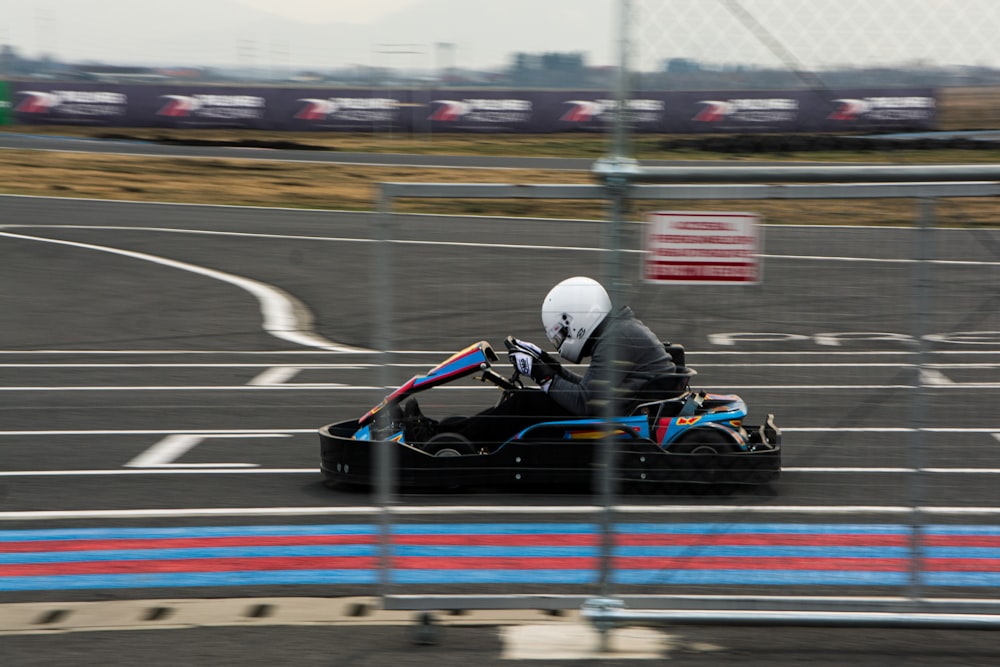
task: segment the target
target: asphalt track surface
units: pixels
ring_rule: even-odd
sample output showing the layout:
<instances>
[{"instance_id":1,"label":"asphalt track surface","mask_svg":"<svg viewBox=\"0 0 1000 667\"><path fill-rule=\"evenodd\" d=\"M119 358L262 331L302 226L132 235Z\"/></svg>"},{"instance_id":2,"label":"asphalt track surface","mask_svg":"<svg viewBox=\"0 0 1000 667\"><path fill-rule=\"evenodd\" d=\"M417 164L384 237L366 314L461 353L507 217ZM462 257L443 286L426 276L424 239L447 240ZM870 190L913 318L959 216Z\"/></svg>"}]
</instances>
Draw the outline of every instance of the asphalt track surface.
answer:
<instances>
[{"instance_id":1,"label":"asphalt track surface","mask_svg":"<svg viewBox=\"0 0 1000 667\"><path fill-rule=\"evenodd\" d=\"M501 664L506 647L498 624L448 626L437 646L412 647L412 625L343 625L325 615L319 626L264 624L268 614L236 610L227 621L192 620L152 630L181 600L246 599L340 598L378 595L375 529L380 516L372 495L325 488L316 469L316 426L361 414L384 394L379 383L395 384L476 339L499 341L509 332L538 340L537 304L549 286L566 275L604 270L600 222L395 216L390 244L375 243L377 218L368 214L0 197L0 279L4 325L0 329L0 519L6 550L0 563L0 594L9 627L0 647L4 665L65 659L76 664L272 664ZM915 264L916 233L907 229L770 227L766 231L764 283L754 287L668 287L629 282L629 302L656 332L686 344L701 387L743 395L754 417L772 411L785 434L784 475L770 486L719 497L678 494L619 497L615 518L637 535L704 537L682 543L688 578L671 576L663 563L615 585L624 594L879 597L896 599L912 590L905 553L914 500L930 538L925 556L936 561L922 592L936 598L996 600L998 581L997 422L1000 238L995 231L934 230L932 262ZM391 591L398 594L592 595L600 591L592 574L603 511L589 492L485 491L399 495L396 522L418 539L412 576ZM669 627L658 653L679 664L892 664L995 664L999 651L992 631ZM253 559L273 557L277 565L330 552L284 552L281 546L307 547L306 533L325 540L360 532L364 562L344 578L262 577ZM141 601L125 632L71 632L80 603ZM469 412L492 400L491 390L473 386L422 401L425 411ZM568 579L509 575L524 570L508 548L531 550ZM208 559L210 576L195 581L177 559ZM384 331L382 283L391 285L389 331ZM638 253L620 255L626 276L638 275ZM426 565L436 556L472 563L439 569ZM159 570L142 570L150 549L160 549ZM637 559L678 559L678 553L639 551ZM442 535L480 536L455 548ZM638 248L638 231L629 229L625 247ZM600 664L635 663L605 656ZM388 355L372 352L387 339ZM498 576L497 560L513 565ZM583 553L585 565L565 565Z\"/></svg>"}]
</instances>

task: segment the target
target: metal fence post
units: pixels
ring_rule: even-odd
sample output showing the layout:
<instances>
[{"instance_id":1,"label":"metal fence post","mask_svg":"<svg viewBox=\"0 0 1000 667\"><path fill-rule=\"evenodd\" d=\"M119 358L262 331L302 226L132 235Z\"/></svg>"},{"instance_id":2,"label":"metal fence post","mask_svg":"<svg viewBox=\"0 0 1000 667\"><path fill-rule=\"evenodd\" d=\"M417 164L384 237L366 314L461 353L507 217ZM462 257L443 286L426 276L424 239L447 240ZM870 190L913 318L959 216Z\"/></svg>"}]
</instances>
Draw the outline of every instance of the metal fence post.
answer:
<instances>
[{"instance_id":1,"label":"metal fence post","mask_svg":"<svg viewBox=\"0 0 1000 667\"><path fill-rule=\"evenodd\" d=\"M913 274L913 306L912 323L916 352L913 376L913 394L911 398L910 439L908 450L908 459L910 470L908 489L910 508L910 574L909 597L916 602L922 598L924 571L924 516L921 508L925 505L924 488L924 455L923 450L926 398L924 375L927 353L927 335L930 300L932 286L930 272L934 209L936 200L924 197L918 203L916 235L914 247L915 260Z\"/></svg>"},{"instance_id":2,"label":"metal fence post","mask_svg":"<svg viewBox=\"0 0 1000 667\"><path fill-rule=\"evenodd\" d=\"M374 317L376 325L375 342L379 352L378 377L377 385L383 392L390 384L389 367L393 338L391 328L393 304L393 282L391 272L392 263L390 242L392 231L391 221L393 196L383 188L380 197L379 212L375 226L377 231L374 255L372 283L374 287L373 302L376 310ZM380 586L383 599L390 594L392 581L392 530L393 526L392 507L394 503L395 485L396 452L391 441L380 441L376 446L375 456L376 472L376 493L380 510L379 530ZM390 417L387 410L383 410L375 415L376 424L381 424Z\"/></svg>"},{"instance_id":3,"label":"metal fence post","mask_svg":"<svg viewBox=\"0 0 1000 667\"><path fill-rule=\"evenodd\" d=\"M608 290L613 310L621 306L622 296L620 263L621 231L624 221L630 170L621 168L626 161L628 129L629 67L628 54L631 0L621 0L619 16L619 64L616 89L616 113L614 118L612 147L609 162L612 166L606 178L609 200L609 217L604 244L607 251L603 278ZM603 381L602 412L605 432L600 444L600 458L598 486L601 504L601 552L598 590L601 597L608 597L612 583L614 542L614 510L615 494L614 481L616 461L614 437L611 424L615 416L616 363L619 357L617 340L611 339L611 364ZM602 633L602 642L606 641L606 633Z\"/></svg>"}]
</instances>

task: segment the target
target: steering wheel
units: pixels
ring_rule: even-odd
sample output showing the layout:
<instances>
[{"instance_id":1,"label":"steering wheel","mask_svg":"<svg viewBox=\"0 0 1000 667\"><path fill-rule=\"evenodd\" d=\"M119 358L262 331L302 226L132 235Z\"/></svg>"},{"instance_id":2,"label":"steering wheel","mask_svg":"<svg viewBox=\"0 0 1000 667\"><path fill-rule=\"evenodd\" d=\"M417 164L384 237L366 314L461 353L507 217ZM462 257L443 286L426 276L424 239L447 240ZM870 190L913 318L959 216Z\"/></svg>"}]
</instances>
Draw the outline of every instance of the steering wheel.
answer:
<instances>
[{"instance_id":1,"label":"steering wheel","mask_svg":"<svg viewBox=\"0 0 1000 667\"><path fill-rule=\"evenodd\" d=\"M511 391L524 388L524 384L520 379L521 375L519 371L515 368L512 375L508 378L500 374L491 367L484 370L480 380L483 381L488 381L505 391Z\"/></svg>"}]
</instances>

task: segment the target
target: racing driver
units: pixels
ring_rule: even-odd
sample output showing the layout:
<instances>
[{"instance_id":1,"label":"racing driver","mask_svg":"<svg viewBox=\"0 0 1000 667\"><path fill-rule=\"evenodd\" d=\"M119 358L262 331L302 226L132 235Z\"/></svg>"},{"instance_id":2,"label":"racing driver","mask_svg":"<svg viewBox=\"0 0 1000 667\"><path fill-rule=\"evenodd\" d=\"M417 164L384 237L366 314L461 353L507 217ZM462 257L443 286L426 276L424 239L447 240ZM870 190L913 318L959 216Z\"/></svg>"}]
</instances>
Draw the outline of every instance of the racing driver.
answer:
<instances>
[{"instance_id":1,"label":"racing driver","mask_svg":"<svg viewBox=\"0 0 1000 667\"><path fill-rule=\"evenodd\" d=\"M546 336L562 358L574 364L589 356L590 364L582 376L563 367L558 360L533 343L512 338L506 340L510 361L524 377L530 377L538 386L511 392L496 406L471 417L453 420L440 424L441 429L460 434L472 442L497 442L543 419L583 416L602 416L602 402L610 394L602 388L610 381L615 414L625 414L631 397L652 379L675 372L675 364L657 336L637 318L627 305L614 310L610 298L604 287L593 278L578 276L561 281L550 290L543 300L541 314Z\"/></svg>"}]
</instances>

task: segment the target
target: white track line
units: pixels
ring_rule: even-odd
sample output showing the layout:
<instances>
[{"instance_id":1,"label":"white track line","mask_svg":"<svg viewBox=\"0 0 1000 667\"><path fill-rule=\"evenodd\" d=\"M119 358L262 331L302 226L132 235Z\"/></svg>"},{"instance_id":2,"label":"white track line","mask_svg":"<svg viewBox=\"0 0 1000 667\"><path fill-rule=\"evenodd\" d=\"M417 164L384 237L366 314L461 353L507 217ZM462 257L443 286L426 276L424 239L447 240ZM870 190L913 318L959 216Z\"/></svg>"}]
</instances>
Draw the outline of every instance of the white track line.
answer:
<instances>
[{"instance_id":1,"label":"white track line","mask_svg":"<svg viewBox=\"0 0 1000 667\"><path fill-rule=\"evenodd\" d=\"M119 255L149 262L201 275L233 285L249 293L258 300L263 318L263 329L272 336L299 345L337 352L366 352L370 351L331 342L312 330L313 317L308 308L293 296L273 286L251 279L196 265L139 252L86 243L11 233L0 231L0 235L18 239L63 245Z\"/></svg>"},{"instance_id":2,"label":"white track line","mask_svg":"<svg viewBox=\"0 0 1000 667\"><path fill-rule=\"evenodd\" d=\"M425 506L407 504L383 508L378 506L262 507L224 508L77 510L16 511L0 512L0 521L41 521L119 519L291 516L371 516L387 512L400 516L481 514L568 515L596 515L606 509L601 505L533 506L460 505ZM871 514L910 515L918 512L925 515L964 516L1000 516L1000 507L984 507L864 505L750 505L724 504L720 505L617 505L612 507L617 513L649 514L773 514L816 515L821 516Z\"/></svg>"},{"instance_id":3,"label":"white track line","mask_svg":"<svg viewBox=\"0 0 1000 667\"><path fill-rule=\"evenodd\" d=\"M275 434L316 434L317 428L257 429L164 429L108 430L104 429L90 430L0 430L0 436L33 436L46 437L51 436L148 435L192 434L211 435L215 434L252 435ZM950 434L989 434L1000 440L1000 426L994 427L926 427L918 429L907 427L789 427L781 426L782 433L912 433L916 432Z\"/></svg>"},{"instance_id":4,"label":"white track line","mask_svg":"<svg viewBox=\"0 0 1000 667\"><path fill-rule=\"evenodd\" d=\"M310 356L338 354L356 355L358 351L314 350L287 349L281 350L225 350L169 349L22 349L0 350L0 355L48 356L67 355L135 356L140 355L206 355L229 356L235 355L258 356ZM689 350L685 353L690 357L799 357L821 356L825 358L838 357L904 356L909 357L922 354L916 351L898 350L869 350L847 351L843 350L783 351ZM1000 355L1000 350L995 349L987 350L966 348L953 350L929 350L923 354L930 356L941 356L958 355L963 356ZM392 355L433 356L437 360L450 356L455 349L443 350L388 350L384 352ZM376 356L381 351L372 349L366 351ZM712 364L719 366L736 366L740 364ZM744 366L759 366L757 362ZM932 367L936 364L925 364ZM706 365L699 363L698 367Z\"/></svg>"},{"instance_id":5,"label":"white track line","mask_svg":"<svg viewBox=\"0 0 1000 667\"><path fill-rule=\"evenodd\" d=\"M0 225L0 229L14 229L33 228L120 231L142 231L240 237L274 238L299 240L363 243L376 243L381 241L362 237L335 237L207 230L161 227L144 227L101 225L40 225L17 223ZM579 246L491 243L450 241L430 241L418 239L388 239L388 243L402 245L438 245L442 246L545 250L569 250L579 252L607 253L608 249L589 246ZM783 255L761 254L760 259L779 260L822 261L857 263L913 264L922 261L910 258L877 258L804 255ZM937 265L1000 266L1000 262L971 260L946 260L930 259L927 263ZM644 254L646 250L622 248L617 251L624 254ZM127 202L132 204L153 202ZM278 209L297 211L301 209ZM378 213L366 213L373 216Z\"/></svg>"},{"instance_id":6,"label":"white track line","mask_svg":"<svg viewBox=\"0 0 1000 667\"><path fill-rule=\"evenodd\" d=\"M63 392L67 391L90 392L105 391L109 392L126 391L238 391L341 390L347 391L380 389L371 385L347 385L336 383L303 383L301 384L247 385L203 385L173 386L167 385L133 386L128 385L114 386L67 385L55 386L1 386L0 392ZM717 385L709 393L720 393L749 390L788 391L885 391L918 389L913 384L863 385L721 385ZM1000 383L971 382L962 383L923 385L924 389L954 390L959 389L1000 389ZM436 387L437 391L496 391L496 387L456 386ZM380 388L393 389L394 385Z\"/></svg>"},{"instance_id":7,"label":"white track line","mask_svg":"<svg viewBox=\"0 0 1000 667\"><path fill-rule=\"evenodd\" d=\"M157 466L146 468L70 470L24 470L0 471L0 478L11 477L73 477L106 476L164 475L236 475L251 474L276 475L299 474L320 475L319 468L271 468L225 467L232 464L193 464L183 467ZM923 468L919 469L900 467L867 468L857 467L782 467L782 473L811 474L829 474L833 473L906 475L918 472L939 475L1000 475L1000 468ZM243 466L248 466L253 464L237 464Z\"/></svg>"}]
</instances>

